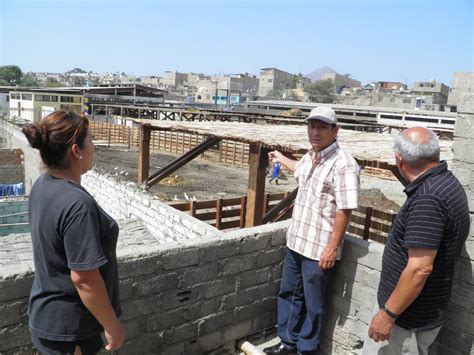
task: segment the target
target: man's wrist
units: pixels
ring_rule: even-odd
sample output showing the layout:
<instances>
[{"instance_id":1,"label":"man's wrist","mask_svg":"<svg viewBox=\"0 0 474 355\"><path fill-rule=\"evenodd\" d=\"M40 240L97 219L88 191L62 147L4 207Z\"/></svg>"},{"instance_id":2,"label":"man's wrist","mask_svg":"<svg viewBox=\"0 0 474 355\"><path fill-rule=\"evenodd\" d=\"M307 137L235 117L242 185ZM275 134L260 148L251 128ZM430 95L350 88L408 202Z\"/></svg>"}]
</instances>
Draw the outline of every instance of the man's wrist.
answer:
<instances>
[{"instance_id":1,"label":"man's wrist","mask_svg":"<svg viewBox=\"0 0 474 355\"><path fill-rule=\"evenodd\" d=\"M394 320L397 320L398 316L387 307L386 305L387 304L383 305L381 309L391 318Z\"/></svg>"}]
</instances>

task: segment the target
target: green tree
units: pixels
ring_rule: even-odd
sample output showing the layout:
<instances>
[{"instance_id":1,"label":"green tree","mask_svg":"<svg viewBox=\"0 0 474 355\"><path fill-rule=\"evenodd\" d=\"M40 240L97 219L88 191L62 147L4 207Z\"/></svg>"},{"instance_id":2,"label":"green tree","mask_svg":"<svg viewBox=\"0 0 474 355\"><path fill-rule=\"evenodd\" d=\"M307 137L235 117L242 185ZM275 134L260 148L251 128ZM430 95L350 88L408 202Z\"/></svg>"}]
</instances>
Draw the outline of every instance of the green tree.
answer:
<instances>
[{"instance_id":1,"label":"green tree","mask_svg":"<svg viewBox=\"0 0 474 355\"><path fill-rule=\"evenodd\" d=\"M40 86L38 80L30 74L26 74L21 77L20 84L21 86L38 87Z\"/></svg>"},{"instance_id":2,"label":"green tree","mask_svg":"<svg viewBox=\"0 0 474 355\"><path fill-rule=\"evenodd\" d=\"M0 82L5 83L12 86L21 84L20 83L20 81L23 74L21 70L18 66L14 65L9 65L7 66L0 66Z\"/></svg>"},{"instance_id":3,"label":"green tree","mask_svg":"<svg viewBox=\"0 0 474 355\"><path fill-rule=\"evenodd\" d=\"M335 98L335 85L333 80L327 79L328 80L323 80L308 84L304 86L304 91L308 94L310 101L314 102L323 103L332 103Z\"/></svg>"},{"instance_id":4,"label":"green tree","mask_svg":"<svg viewBox=\"0 0 474 355\"><path fill-rule=\"evenodd\" d=\"M48 77L46 80L45 85L48 87L59 87L63 86L57 79L52 77Z\"/></svg>"}]
</instances>

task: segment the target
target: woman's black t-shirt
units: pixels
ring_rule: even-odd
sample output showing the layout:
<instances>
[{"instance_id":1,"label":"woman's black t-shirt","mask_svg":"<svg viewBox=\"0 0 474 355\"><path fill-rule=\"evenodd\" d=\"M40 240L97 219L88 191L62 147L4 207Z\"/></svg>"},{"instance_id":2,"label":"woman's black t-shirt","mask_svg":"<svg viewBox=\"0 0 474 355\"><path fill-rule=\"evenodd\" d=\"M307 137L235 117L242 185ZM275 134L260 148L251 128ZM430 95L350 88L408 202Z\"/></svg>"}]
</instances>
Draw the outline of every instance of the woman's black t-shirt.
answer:
<instances>
[{"instance_id":1,"label":"woman's black t-shirt","mask_svg":"<svg viewBox=\"0 0 474 355\"><path fill-rule=\"evenodd\" d=\"M38 337L51 340L68 341L84 339L98 334L104 329L83 304L71 279L70 270L81 271L92 270L98 268L104 280L111 303L118 317L121 312L119 301L119 293L116 248L118 236L118 226L114 219L101 209L92 196L79 185L67 180L44 174L37 179L31 190L29 204L29 214L35 270L35 277L30 295L28 311L30 331Z\"/></svg>"}]
</instances>

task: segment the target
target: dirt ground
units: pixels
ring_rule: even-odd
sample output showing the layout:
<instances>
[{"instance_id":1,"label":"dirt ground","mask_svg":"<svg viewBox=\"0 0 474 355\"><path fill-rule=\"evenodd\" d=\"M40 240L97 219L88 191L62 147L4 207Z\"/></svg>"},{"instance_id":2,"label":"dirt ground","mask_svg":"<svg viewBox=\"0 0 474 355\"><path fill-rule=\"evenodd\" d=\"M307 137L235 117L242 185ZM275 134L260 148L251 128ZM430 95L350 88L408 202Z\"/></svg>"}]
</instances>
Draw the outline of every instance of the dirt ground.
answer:
<instances>
[{"instance_id":1,"label":"dirt ground","mask_svg":"<svg viewBox=\"0 0 474 355\"><path fill-rule=\"evenodd\" d=\"M228 166L210 162L200 159L195 159L178 170L169 177L150 188L149 192L164 201L208 200L208 199L237 197L247 194L248 174L248 168ZM125 181L137 182L138 151L134 149L130 150L119 146L106 146L96 145L94 161L94 168L97 172L106 173L118 180ZM386 211L399 211L399 204L389 199L378 188L399 182L377 181L382 179L363 177L361 184L362 189L361 196L361 205L369 206ZM151 152L150 161L150 175L174 160L179 155L161 152ZM265 189L267 193L276 193L290 191L298 186L293 176L284 177L279 180L279 185L269 183L267 178Z\"/></svg>"}]
</instances>

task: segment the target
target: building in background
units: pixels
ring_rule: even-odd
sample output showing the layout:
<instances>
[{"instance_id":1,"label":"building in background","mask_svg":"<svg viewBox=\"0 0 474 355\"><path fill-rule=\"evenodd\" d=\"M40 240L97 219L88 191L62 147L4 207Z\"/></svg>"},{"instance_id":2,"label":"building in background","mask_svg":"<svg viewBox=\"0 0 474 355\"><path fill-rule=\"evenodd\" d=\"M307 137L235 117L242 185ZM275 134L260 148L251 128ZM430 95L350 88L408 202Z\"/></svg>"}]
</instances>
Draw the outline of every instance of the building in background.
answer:
<instances>
[{"instance_id":1,"label":"building in background","mask_svg":"<svg viewBox=\"0 0 474 355\"><path fill-rule=\"evenodd\" d=\"M474 113L474 72L455 72L453 80L453 87L448 97L448 104L452 111L457 111L457 107L461 105L464 107L465 112L469 111Z\"/></svg>"},{"instance_id":2,"label":"building in background","mask_svg":"<svg viewBox=\"0 0 474 355\"><path fill-rule=\"evenodd\" d=\"M295 88L298 81L298 76L275 68L262 68L260 72L259 85L258 92L258 96L262 97L274 94L281 91Z\"/></svg>"},{"instance_id":3,"label":"building in background","mask_svg":"<svg viewBox=\"0 0 474 355\"><path fill-rule=\"evenodd\" d=\"M172 87L184 86L185 82L187 82L188 78L188 74L186 73L182 73L175 71L165 71L163 75L162 82L165 86L169 88Z\"/></svg>"}]
</instances>

